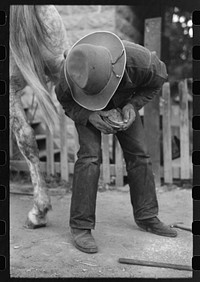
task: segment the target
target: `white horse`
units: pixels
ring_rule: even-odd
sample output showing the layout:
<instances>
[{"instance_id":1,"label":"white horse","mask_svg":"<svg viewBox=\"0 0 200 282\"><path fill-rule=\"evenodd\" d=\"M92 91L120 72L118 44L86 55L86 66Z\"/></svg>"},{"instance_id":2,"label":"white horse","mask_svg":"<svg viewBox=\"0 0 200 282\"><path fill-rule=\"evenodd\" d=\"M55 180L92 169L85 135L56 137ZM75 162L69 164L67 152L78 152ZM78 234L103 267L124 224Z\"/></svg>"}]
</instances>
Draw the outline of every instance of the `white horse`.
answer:
<instances>
[{"instance_id":1,"label":"white horse","mask_svg":"<svg viewBox=\"0 0 200 282\"><path fill-rule=\"evenodd\" d=\"M57 82L64 57L64 52L69 49L69 46L63 21L56 8L52 5L12 5L10 8L10 98L10 126L16 138L19 149L25 158L28 164L34 189L34 202L33 207L28 214L28 217L25 224L26 228L35 228L45 226L47 222L47 213L51 208L51 202L48 194L43 175L40 170L39 152L33 130L27 122L20 98L22 91L26 91L26 86L29 86L34 92L46 123L50 130L52 130L54 123L58 118L57 112L50 95L51 90L46 82L50 81L52 86Z\"/></svg>"}]
</instances>

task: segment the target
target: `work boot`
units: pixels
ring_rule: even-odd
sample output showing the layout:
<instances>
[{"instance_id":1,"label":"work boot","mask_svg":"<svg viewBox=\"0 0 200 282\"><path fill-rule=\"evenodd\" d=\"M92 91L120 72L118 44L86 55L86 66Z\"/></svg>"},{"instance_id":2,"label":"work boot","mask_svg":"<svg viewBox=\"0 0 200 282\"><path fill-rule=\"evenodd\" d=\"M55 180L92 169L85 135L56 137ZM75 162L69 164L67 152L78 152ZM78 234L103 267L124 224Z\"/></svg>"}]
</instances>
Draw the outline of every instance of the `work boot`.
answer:
<instances>
[{"instance_id":1,"label":"work boot","mask_svg":"<svg viewBox=\"0 0 200 282\"><path fill-rule=\"evenodd\" d=\"M177 234L176 230L172 229L171 227L166 225L160 221L157 217L152 217L154 218L151 218L143 220L135 220L137 225L142 229L148 232L149 232L162 236L172 237L176 237L177 235Z\"/></svg>"},{"instance_id":2,"label":"work boot","mask_svg":"<svg viewBox=\"0 0 200 282\"><path fill-rule=\"evenodd\" d=\"M76 248L83 252L90 253L96 253L98 250L97 246L93 237L90 229L83 229L71 228L71 232L74 244Z\"/></svg>"}]
</instances>

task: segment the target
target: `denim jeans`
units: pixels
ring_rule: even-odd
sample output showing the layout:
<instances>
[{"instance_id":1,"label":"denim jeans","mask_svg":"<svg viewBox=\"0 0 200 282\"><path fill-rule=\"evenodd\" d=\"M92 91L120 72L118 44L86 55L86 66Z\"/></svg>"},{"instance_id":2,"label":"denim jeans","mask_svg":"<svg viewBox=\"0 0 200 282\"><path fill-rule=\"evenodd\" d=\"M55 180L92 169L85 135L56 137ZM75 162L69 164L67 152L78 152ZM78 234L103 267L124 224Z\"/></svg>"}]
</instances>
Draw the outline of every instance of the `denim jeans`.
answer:
<instances>
[{"instance_id":1,"label":"denim jeans","mask_svg":"<svg viewBox=\"0 0 200 282\"><path fill-rule=\"evenodd\" d=\"M80 147L78 154L78 158L75 164L72 192L70 215L70 226L75 228L84 229L94 229L95 225L96 195L97 197L98 182L100 173L101 155L101 132L88 122L87 126L75 124L78 132ZM125 131L119 131L116 135L123 151L127 172L130 189L130 198L133 209L133 214L136 221L151 218L158 215L158 204L156 195L154 179L150 157L147 151L143 126L139 114L136 112L136 118L132 125Z\"/></svg>"}]
</instances>

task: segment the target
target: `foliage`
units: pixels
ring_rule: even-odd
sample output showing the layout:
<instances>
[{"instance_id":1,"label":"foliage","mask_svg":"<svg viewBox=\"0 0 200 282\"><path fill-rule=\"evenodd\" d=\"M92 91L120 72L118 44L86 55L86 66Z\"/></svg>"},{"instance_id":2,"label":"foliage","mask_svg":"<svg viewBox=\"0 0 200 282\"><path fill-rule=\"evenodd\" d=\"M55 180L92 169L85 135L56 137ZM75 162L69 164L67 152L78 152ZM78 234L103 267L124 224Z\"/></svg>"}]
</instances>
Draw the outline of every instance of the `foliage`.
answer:
<instances>
[{"instance_id":1,"label":"foliage","mask_svg":"<svg viewBox=\"0 0 200 282\"><path fill-rule=\"evenodd\" d=\"M135 42L144 45L144 29L145 19L149 18L162 17L163 21L162 26L162 47L161 58L166 64L168 69L169 79L171 83L172 83L181 79L193 77L192 76L192 13L188 6L181 3L178 7L174 6L176 1L173 3L170 1L162 4L152 0L146 5L130 6L132 13L132 18L127 16L126 18L132 25L135 33L137 34L138 42ZM124 14L128 11L123 10Z\"/></svg>"},{"instance_id":2,"label":"foliage","mask_svg":"<svg viewBox=\"0 0 200 282\"><path fill-rule=\"evenodd\" d=\"M166 62L168 67L169 78L172 82L180 79L192 77L192 26L191 13L187 11L182 10L176 7L168 7L165 12L164 27L164 37L168 39L168 54Z\"/></svg>"}]
</instances>

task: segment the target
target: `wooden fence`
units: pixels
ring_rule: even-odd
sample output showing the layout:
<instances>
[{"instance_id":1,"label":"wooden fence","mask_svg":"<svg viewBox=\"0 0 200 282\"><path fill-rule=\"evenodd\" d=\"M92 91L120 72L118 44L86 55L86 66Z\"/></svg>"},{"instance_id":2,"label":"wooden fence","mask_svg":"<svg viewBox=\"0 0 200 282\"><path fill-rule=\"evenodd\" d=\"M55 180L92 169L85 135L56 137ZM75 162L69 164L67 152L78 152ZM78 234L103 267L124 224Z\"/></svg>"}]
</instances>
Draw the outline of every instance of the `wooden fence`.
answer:
<instances>
[{"instance_id":1,"label":"wooden fence","mask_svg":"<svg viewBox=\"0 0 200 282\"><path fill-rule=\"evenodd\" d=\"M165 183L172 183L174 179L191 179L192 175L191 154L190 150L191 130L189 130L189 118L188 91L187 80L179 81L179 103L178 110L179 112L176 118L176 123L177 123L180 140L180 157L172 161L172 139L173 127L172 110L170 90L170 85L168 82L163 85L162 94L162 105L160 112L162 123L161 129L162 139L162 148L163 164L161 167L161 176L164 180ZM77 133L72 121L64 115L63 111L60 107L61 116L60 121L60 131L59 135L60 143L60 162L54 162L54 136L47 130L46 146L47 154L46 162L41 162L41 170L46 172L49 175L59 173L62 179L68 181L70 173L73 175L74 163L77 158L76 154L79 147ZM126 174L125 164L121 148L118 141L115 136L102 134L102 154L101 177L104 183L110 183L114 178L116 186L122 186L124 183L124 177ZM28 170L28 167L24 161L16 161L12 160L11 165L17 166L19 170ZM73 157L71 161L69 158L69 153L71 154L72 151Z\"/></svg>"},{"instance_id":2,"label":"wooden fence","mask_svg":"<svg viewBox=\"0 0 200 282\"><path fill-rule=\"evenodd\" d=\"M188 86L187 79L179 82L179 101L178 114L176 118L176 126L178 125L179 129L180 147L180 158L172 160L172 130L174 125L173 123L172 117L175 113L172 113L172 108L170 96L170 86L168 82L163 85L162 95L164 103L163 102L162 123L163 147L163 175L165 183L172 183L174 178L184 179L183 180L192 178L192 172L191 149L192 132L190 128L191 122L191 115L189 115Z\"/></svg>"}]
</instances>

